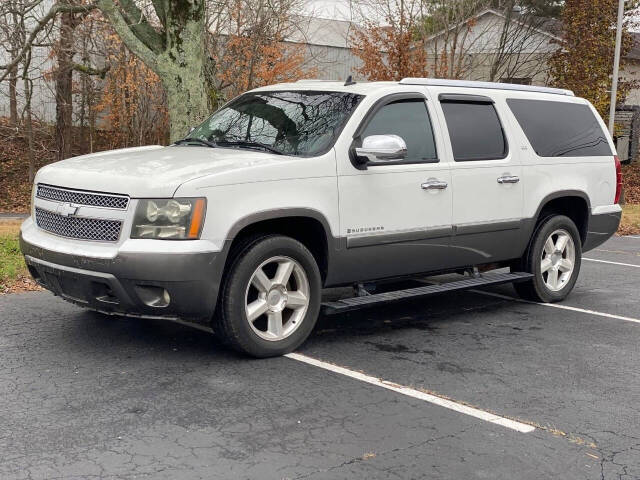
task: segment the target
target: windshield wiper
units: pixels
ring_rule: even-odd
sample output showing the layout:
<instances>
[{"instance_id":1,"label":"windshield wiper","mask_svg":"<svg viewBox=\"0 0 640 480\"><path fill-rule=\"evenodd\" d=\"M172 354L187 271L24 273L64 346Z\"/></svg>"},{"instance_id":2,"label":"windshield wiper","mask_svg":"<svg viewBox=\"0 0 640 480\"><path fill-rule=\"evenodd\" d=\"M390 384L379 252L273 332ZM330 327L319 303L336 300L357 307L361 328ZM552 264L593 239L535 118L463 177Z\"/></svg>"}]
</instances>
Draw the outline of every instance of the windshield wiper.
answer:
<instances>
[{"instance_id":1,"label":"windshield wiper","mask_svg":"<svg viewBox=\"0 0 640 480\"><path fill-rule=\"evenodd\" d=\"M181 139L174 142L174 145L177 145L189 143L198 143L212 148L216 148L218 144L206 140L194 137L190 137L182 139Z\"/></svg>"},{"instance_id":2,"label":"windshield wiper","mask_svg":"<svg viewBox=\"0 0 640 480\"><path fill-rule=\"evenodd\" d=\"M269 145L258 142L250 141L218 141L216 145L223 146L234 146L254 148L259 148L270 152L276 154L281 155L285 155L285 153Z\"/></svg>"}]
</instances>

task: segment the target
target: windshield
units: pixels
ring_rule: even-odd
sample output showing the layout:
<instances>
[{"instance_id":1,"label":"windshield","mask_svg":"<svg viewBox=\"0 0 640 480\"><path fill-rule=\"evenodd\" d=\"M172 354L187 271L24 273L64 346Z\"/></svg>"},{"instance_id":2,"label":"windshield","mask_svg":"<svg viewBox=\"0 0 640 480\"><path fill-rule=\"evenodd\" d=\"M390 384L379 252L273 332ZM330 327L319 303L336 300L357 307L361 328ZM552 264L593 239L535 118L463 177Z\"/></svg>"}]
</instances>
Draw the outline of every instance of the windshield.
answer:
<instances>
[{"instance_id":1,"label":"windshield","mask_svg":"<svg viewBox=\"0 0 640 480\"><path fill-rule=\"evenodd\" d=\"M238 148L255 148L263 145L263 149L296 156L314 156L325 152L332 146L344 125L361 99L361 95L342 92L300 91L264 91L244 94L220 109L187 136L214 143L220 146L232 146Z\"/></svg>"}]
</instances>

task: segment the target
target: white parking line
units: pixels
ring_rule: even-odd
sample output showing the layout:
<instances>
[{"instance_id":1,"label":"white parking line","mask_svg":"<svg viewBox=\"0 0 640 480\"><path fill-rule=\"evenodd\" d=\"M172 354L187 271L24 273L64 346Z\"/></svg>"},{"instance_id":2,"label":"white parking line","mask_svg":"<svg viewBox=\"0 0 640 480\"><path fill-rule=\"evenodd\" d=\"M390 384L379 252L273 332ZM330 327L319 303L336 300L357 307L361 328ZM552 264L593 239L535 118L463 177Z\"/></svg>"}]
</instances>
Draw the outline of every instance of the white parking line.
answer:
<instances>
[{"instance_id":1,"label":"white parking line","mask_svg":"<svg viewBox=\"0 0 640 480\"><path fill-rule=\"evenodd\" d=\"M474 289L470 289L469 291L488 296L524 303L528 303L548 307L583 313L602 317L615 319L640 324L640 319L590 310L556 303L544 303L534 302L518 298L491 292L483 291Z\"/></svg>"},{"instance_id":2,"label":"white parking line","mask_svg":"<svg viewBox=\"0 0 640 480\"><path fill-rule=\"evenodd\" d=\"M521 433L528 433L535 430L534 426L499 416L489 412L485 411L456 402L452 400L387 381L359 372L338 366L297 353L290 353L285 355L287 358L301 362L352 378L372 385L380 387L414 398L421 400L467 415L517 431Z\"/></svg>"},{"instance_id":3,"label":"white parking line","mask_svg":"<svg viewBox=\"0 0 640 480\"><path fill-rule=\"evenodd\" d=\"M582 260L586 260L587 261L603 263L621 266L640 268L640 265L617 262L595 259L583 257Z\"/></svg>"}]
</instances>

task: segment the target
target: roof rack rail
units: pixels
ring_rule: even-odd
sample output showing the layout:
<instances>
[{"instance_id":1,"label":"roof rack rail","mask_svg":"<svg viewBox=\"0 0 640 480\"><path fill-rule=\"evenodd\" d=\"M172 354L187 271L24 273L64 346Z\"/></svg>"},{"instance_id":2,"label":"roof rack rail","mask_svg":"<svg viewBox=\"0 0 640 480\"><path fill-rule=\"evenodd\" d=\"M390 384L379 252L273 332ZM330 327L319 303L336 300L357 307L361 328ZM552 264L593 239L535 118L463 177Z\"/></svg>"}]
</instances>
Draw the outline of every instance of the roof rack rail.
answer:
<instances>
[{"instance_id":1,"label":"roof rack rail","mask_svg":"<svg viewBox=\"0 0 640 480\"><path fill-rule=\"evenodd\" d=\"M300 79L293 82L296 83L308 83L327 82L338 82L341 80L333 79Z\"/></svg>"},{"instance_id":2,"label":"roof rack rail","mask_svg":"<svg viewBox=\"0 0 640 480\"><path fill-rule=\"evenodd\" d=\"M447 86L452 87L480 88L491 89L525 91L571 96L575 96L571 90L556 88L516 84L478 81L456 80L446 79L424 78L407 77L402 79L399 83L405 85Z\"/></svg>"}]
</instances>

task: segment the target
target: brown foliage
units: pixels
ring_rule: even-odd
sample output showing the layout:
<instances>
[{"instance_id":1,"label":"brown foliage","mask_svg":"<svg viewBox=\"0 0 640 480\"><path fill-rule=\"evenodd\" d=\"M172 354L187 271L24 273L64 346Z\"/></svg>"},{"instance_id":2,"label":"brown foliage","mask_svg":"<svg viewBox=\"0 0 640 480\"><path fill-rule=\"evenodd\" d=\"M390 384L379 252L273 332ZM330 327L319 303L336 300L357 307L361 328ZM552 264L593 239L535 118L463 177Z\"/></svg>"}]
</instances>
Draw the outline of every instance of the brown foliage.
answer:
<instances>
[{"instance_id":1,"label":"brown foliage","mask_svg":"<svg viewBox=\"0 0 640 480\"><path fill-rule=\"evenodd\" d=\"M25 160L29 148L28 141L24 129L11 126L10 118L0 118L0 140L2 147L0 151L0 212L28 212L30 203L31 185L29 181L29 165ZM39 124L34 122L34 157L36 161L35 167L39 168L55 160L55 145L52 126Z\"/></svg>"},{"instance_id":2,"label":"brown foliage","mask_svg":"<svg viewBox=\"0 0 640 480\"><path fill-rule=\"evenodd\" d=\"M550 60L550 73L554 85L573 90L576 95L588 99L600 113L603 118L607 118L610 101L611 79L615 46L615 38L618 0L566 0L563 14L564 40ZM621 70L624 65L624 58L632 46L632 37L626 30L623 35L621 61ZM621 79L617 93L617 101L622 103L633 84ZM627 19L625 30L629 27L629 19Z\"/></svg>"},{"instance_id":3,"label":"brown foliage","mask_svg":"<svg viewBox=\"0 0 640 480\"><path fill-rule=\"evenodd\" d=\"M622 172L624 196L624 201L629 204L640 204L640 163L636 162L636 163L629 165L622 166Z\"/></svg>"},{"instance_id":4,"label":"brown foliage","mask_svg":"<svg viewBox=\"0 0 640 480\"><path fill-rule=\"evenodd\" d=\"M415 40L413 20L402 13L396 17L389 17L389 25L382 26L369 22L360 30L356 30L353 36L353 53L362 60L362 66L357 68L357 72L372 81L385 80L399 80L405 77L416 77L427 76L427 54L422 42Z\"/></svg>"},{"instance_id":5,"label":"brown foliage","mask_svg":"<svg viewBox=\"0 0 640 480\"><path fill-rule=\"evenodd\" d=\"M217 77L220 83L226 86L226 96L229 98L251 89L266 85L284 82L290 82L305 78L312 78L316 73L314 69L303 69L304 57L304 46L295 46L287 47L279 38L262 45L257 45L249 36L242 36L232 35L227 41L221 63L226 66L217 73Z\"/></svg>"},{"instance_id":6,"label":"brown foliage","mask_svg":"<svg viewBox=\"0 0 640 480\"><path fill-rule=\"evenodd\" d=\"M117 148L166 143L168 136L168 117L165 92L158 76L124 46L115 33L110 33L106 40L108 48L107 61L111 66L106 76L101 99L95 108L112 132L109 148Z\"/></svg>"},{"instance_id":7,"label":"brown foliage","mask_svg":"<svg viewBox=\"0 0 640 480\"><path fill-rule=\"evenodd\" d=\"M305 68L305 47L301 45L286 44L284 40L288 25L287 12L266 14L262 16L257 14L252 19L246 12L247 4L241 0L235 0L231 6L229 23L230 29L224 42L216 48L216 73L218 88L224 92L224 97L230 98L251 89L270 84L295 81L301 79L314 77L317 73L315 68Z\"/></svg>"},{"instance_id":8,"label":"brown foliage","mask_svg":"<svg viewBox=\"0 0 640 480\"><path fill-rule=\"evenodd\" d=\"M0 150L0 212L17 212L25 213L29 211L30 199L32 187L28 174L29 166L24 160L28 151L28 142L24 129L11 127L9 118L0 117L0 142L3 146ZM56 149L54 135L54 126L34 121L34 147L35 169L56 161ZM84 154L88 152L86 140L81 128L72 127L72 155ZM106 150L110 148L112 133L108 131L97 131L94 151Z\"/></svg>"}]
</instances>

